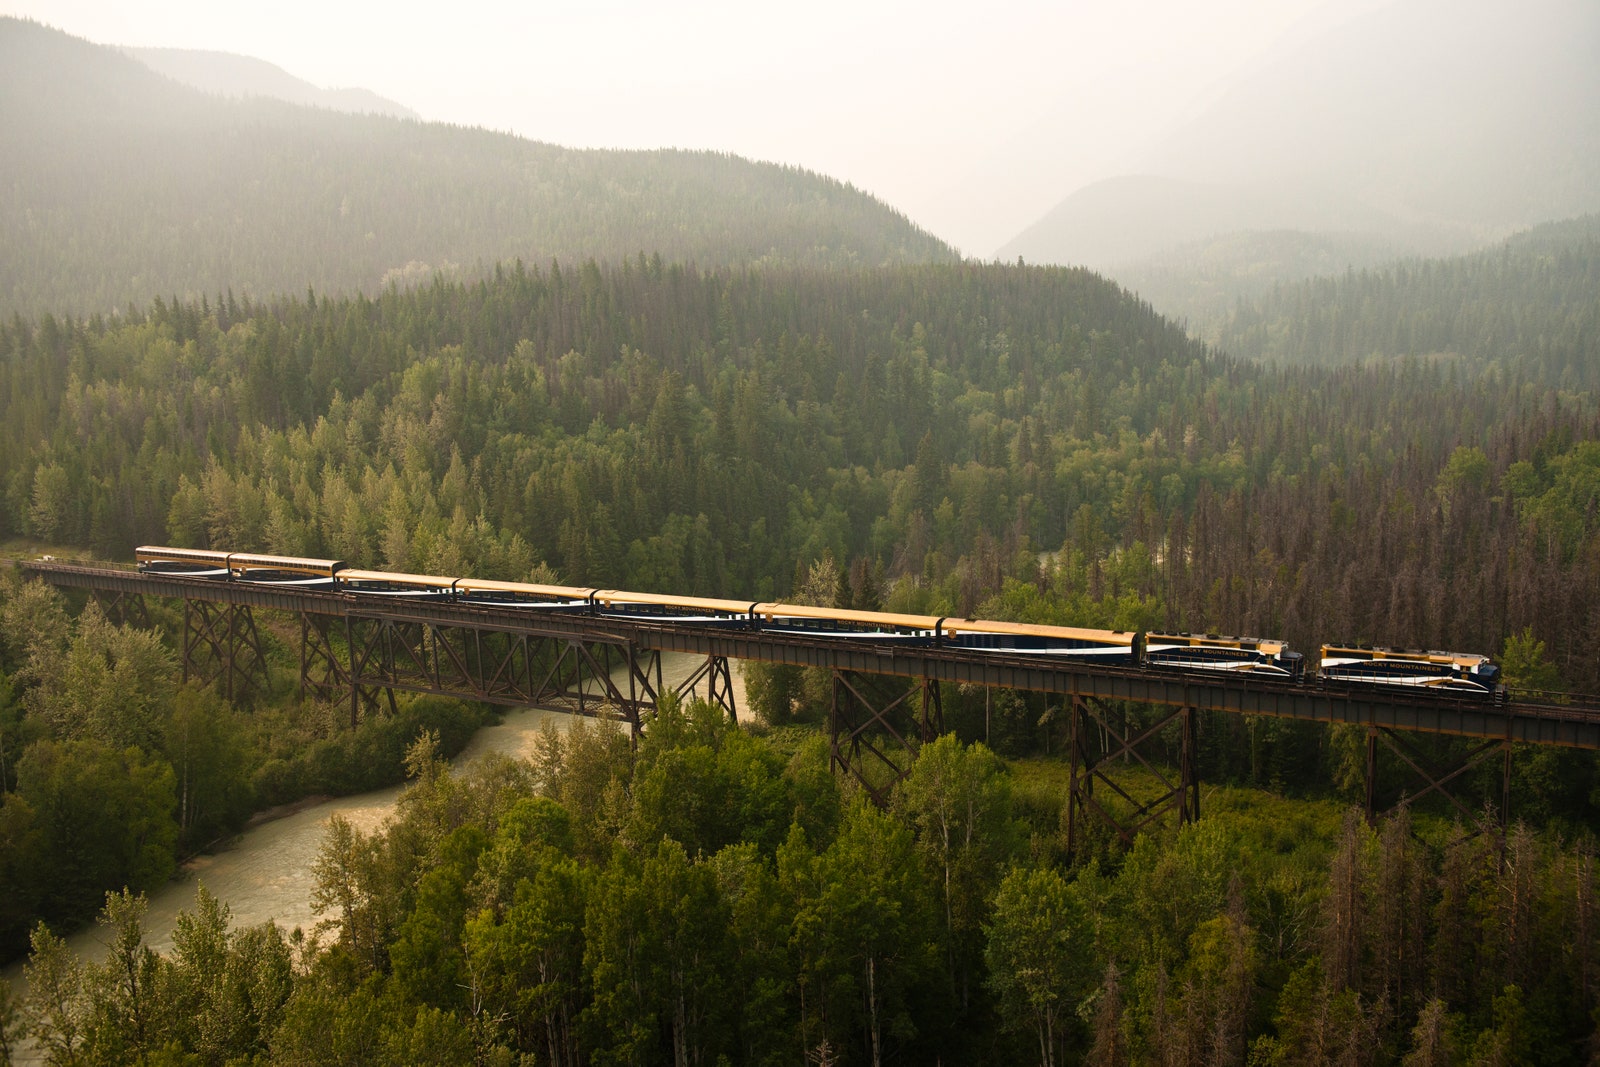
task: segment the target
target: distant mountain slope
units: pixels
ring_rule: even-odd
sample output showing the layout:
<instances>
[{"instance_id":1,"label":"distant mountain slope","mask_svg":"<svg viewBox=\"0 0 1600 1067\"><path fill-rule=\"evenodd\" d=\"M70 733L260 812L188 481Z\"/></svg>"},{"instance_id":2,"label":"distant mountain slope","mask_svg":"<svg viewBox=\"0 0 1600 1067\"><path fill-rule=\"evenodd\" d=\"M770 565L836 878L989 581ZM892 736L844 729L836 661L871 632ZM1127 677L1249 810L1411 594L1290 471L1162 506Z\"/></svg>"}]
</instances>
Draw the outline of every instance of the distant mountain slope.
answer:
<instances>
[{"instance_id":1,"label":"distant mountain slope","mask_svg":"<svg viewBox=\"0 0 1600 1067\"><path fill-rule=\"evenodd\" d=\"M164 295L358 290L506 261L618 259L644 253L709 265L771 261L835 265L952 259L952 250L882 203L848 186L813 173L711 153L576 151L480 130L340 114L263 100L226 101L178 85L123 54L29 22L0 18L0 236L0 311L106 311Z\"/></svg>"},{"instance_id":2,"label":"distant mountain slope","mask_svg":"<svg viewBox=\"0 0 1600 1067\"><path fill-rule=\"evenodd\" d=\"M276 65L251 57L220 52L169 48L125 48L121 49L153 70L186 86L217 95L236 98L263 97L305 106L314 106L355 114L375 114L404 119L419 119L420 115L403 105L362 88L323 89L291 75Z\"/></svg>"},{"instance_id":3,"label":"distant mountain slope","mask_svg":"<svg viewBox=\"0 0 1600 1067\"><path fill-rule=\"evenodd\" d=\"M1002 261L1022 257L1029 262L1060 262L1066 255L1076 264L1105 269L1143 261L1182 246L1230 233L1295 229L1373 233L1394 227L1397 220L1353 197L1306 184L1248 187L1148 175L1128 175L1098 182L1078 190L999 252Z\"/></svg>"},{"instance_id":4,"label":"distant mountain slope","mask_svg":"<svg viewBox=\"0 0 1600 1067\"><path fill-rule=\"evenodd\" d=\"M1417 260L1285 286L1260 299L1243 304L1221 330L1217 342L1233 355L1292 363L1326 365L1409 356L1450 356L1502 364L1555 387L1600 390L1600 214L1534 228L1490 250L1446 260Z\"/></svg>"},{"instance_id":5,"label":"distant mountain slope","mask_svg":"<svg viewBox=\"0 0 1600 1067\"><path fill-rule=\"evenodd\" d=\"M1600 5L1590 0L1533 0L1515 5L1496 0L1402 0L1283 51L1231 87L1213 106L1153 146L1129 175L1077 190L998 251L999 258L1086 265L1117 274L1134 263L1176 265L1169 255L1176 247L1247 231L1297 231L1337 235L1360 244L1387 243L1408 254L1445 255L1480 247L1520 228L1600 209Z\"/></svg>"},{"instance_id":6,"label":"distant mountain slope","mask_svg":"<svg viewBox=\"0 0 1600 1067\"><path fill-rule=\"evenodd\" d=\"M1132 263L1104 269L1103 273L1150 303L1160 313L1185 324L1191 336L1211 343L1239 304L1264 297L1283 284L1381 267L1405 257L1397 242L1370 233L1285 230L1239 230L1181 245Z\"/></svg>"}]
</instances>

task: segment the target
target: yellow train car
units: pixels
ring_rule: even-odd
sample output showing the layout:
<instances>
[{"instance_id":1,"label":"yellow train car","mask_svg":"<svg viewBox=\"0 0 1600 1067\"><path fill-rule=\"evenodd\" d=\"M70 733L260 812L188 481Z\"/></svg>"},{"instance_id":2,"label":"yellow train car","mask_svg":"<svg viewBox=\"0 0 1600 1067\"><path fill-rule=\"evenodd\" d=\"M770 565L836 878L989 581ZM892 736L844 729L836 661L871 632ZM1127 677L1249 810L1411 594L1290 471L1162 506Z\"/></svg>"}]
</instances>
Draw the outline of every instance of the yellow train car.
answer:
<instances>
[{"instance_id":1,"label":"yellow train car","mask_svg":"<svg viewBox=\"0 0 1600 1067\"><path fill-rule=\"evenodd\" d=\"M1141 636L1137 631L1113 631L1096 629L946 617L942 622L942 639L945 646L1016 654L1073 658L1123 666L1137 666L1140 660Z\"/></svg>"},{"instance_id":2,"label":"yellow train car","mask_svg":"<svg viewBox=\"0 0 1600 1067\"><path fill-rule=\"evenodd\" d=\"M344 592L377 597L425 599L445 599L453 596L456 579L444 577L385 571L357 569L343 569L338 574L338 588Z\"/></svg>"},{"instance_id":3,"label":"yellow train car","mask_svg":"<svg viewBox=\"0 0 1600 1067\"><path fill-rule=\"evenodd\" d=\"M177 548L158 546L141 546L135 549L136 564L139 570L146 573L203 578L226 579L232 576L228 561L229 553L220 551Z\"/></svg>"},{"instance_id":4,"label":"yellow train car","mask_svg":"<svg viewBox=\"0 0 1600 1067\"><path fill-rule=\"evenodd\" d=\"M764 602L755 604L751 609L754 625L761 629L828 637L849 637L896 643L937 641L940 617Z\"/></svg>"}]
</instances>

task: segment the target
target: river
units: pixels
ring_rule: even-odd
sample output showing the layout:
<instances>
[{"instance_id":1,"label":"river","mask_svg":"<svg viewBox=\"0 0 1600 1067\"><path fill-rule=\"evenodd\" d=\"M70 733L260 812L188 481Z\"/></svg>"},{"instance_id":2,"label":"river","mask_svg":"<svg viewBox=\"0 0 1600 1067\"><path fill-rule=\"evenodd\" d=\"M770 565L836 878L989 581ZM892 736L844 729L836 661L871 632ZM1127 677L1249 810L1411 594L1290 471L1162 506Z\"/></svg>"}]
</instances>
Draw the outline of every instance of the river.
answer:
<instances>
[{"instance_id":1,"label":"river","mask_svg":"<svg viewBox=\"0 0 1600 1067\"><path fill-rule=\"evenodd\" d=\"M199 883L229 908L234 929L272 920L287 931L299 926L309 931L320 918L312 912L313 869L329 818L338 813L365 834L379 829L392 812L402 787L395 786L363 794L308 803L282 816L250 826L222 850L197 857L185 864L174 879L150 895L144 930L147 944L158 952L169 952L178 912L192 909ZM488 753L502 753L518 759L530 756L547 719L564 731L573 718L564 713L518 708L505 714L499 723L480 729L453 762L460 767ZM107 950L99 926L92 926L68 937L68 945L84 959L101 960ZM685 654L663 655L663 679L668 686L680 685L705 659ZM0 972L20 997L27 993L20 961ZM742 674L735 665L732 678L736 706L742 710L746 705ZM24 1052L17 1064L39 1063Z\"/></svg>"}]
</instances>

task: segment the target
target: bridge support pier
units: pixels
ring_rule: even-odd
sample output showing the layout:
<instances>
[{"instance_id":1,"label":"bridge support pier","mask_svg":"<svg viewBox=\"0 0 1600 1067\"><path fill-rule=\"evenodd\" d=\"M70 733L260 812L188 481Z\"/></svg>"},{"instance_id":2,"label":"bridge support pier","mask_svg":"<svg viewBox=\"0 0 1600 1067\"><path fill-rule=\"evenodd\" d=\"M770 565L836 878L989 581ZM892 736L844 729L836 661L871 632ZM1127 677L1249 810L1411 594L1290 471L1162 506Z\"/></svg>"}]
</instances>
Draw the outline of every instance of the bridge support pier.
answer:
<instances>
[{"instance_id":1,"label":"bridge support pier","mask_svg":"<svg viewBox=\"0 0 1600 1067\"><path fill-rule=\"evenodd\" d=\"M924 677L906 687L902 680L839 670L833 671L830 719L831 762L834 768L855 778L879 806L887 806L893 786L908 775L921 745L936 739L943 729L942 701L938 681Z\"/></svg>"},{"instance_id":2,"label":"bridge support pier","mask_svg":"<svg viewBox=\"0 0 1600 1067\"><path fill-rule=\"evenodd\" d=\"M151 629L151 623L143 596L137 593L96 589L91 589L91 596L109 621L117 625L130 625L143 629Z\"/></svg>"},{"instance_id":3,"label":"bridge support pier","mask_svg":"<svg viewBox=\"0 0 1600 1067\"><path fill-rule=\"evenodd\" d=\"M675 689L679 695L699 696L699 685L704 680L706 691L705 701L725 711L731 721L737 722L737 711L728 658L709 654L705 661Z\"/></svg>"},{"instance_id":4,"label":"bridge support pier","mask_svg":"<svg viewBox=\"0 0 1600 1067\"><path fill-rule=\"evenodd\" d=\"M670 692L681 698L702 699L723 711L731 721L737 722L736 699L733 690L729 657L711 653L686 677L674 686L668 687L663 679L662 654L659 650L634 648L632 653L637 697L652 706L659 702L660 697Z\"/></svg>"},{"instance_id":5,"label":"bridge support pier","mask_svg":"<svg viewBox=\"0 0 1600 1067\"><path fill-rule=\"evenodd\" d=\"M350 650L356 647L348 620L342 624L334 617L301 612L300 673L300 692L302 700L310 693L317 700L333 705L348 701L350 729L354 730L364 715L376 715L380 707L380 690L386 698L391 713L397 710L393 690L387 687L357 684L351 664L355 657Z\"/></svg>"},{"instance_id":6,"label":"bridge support pier","mask_svg":"<svg viewBox=\"0 0 1600 1067\"><path fill-rule=\"evenodd\" d=\"M197 680L206 685L217 683L223 696L230 701L244 700L264 686L267 679L266 661L251 608L247 605L184 599L182 666L184 683Z\"/></svg>"},{"instance_id":7,"label":"bridge support pier","mask_svg":"<svg viewBox=\"0 0 1600 1067\"><path fill-rule=\"evenodd\" d=\"M1439 793L1449 802L1470 828L1460 840L1467 840L1481 833L1503 831L1509 820L1512 756L1512 742L1508 739L1490 739L1474 745L1452 762L1443 766L1422 751L1411 738L1388 727L1369 725L1366 739L1366 818L1374 824L1379 816L1408 806L1432 793ZM1502 760L1498 808L1475 813L1450 789L1450 784L1498 755ZM1404 795L1392 806L1380 811L1377 791L1379 742L1426 785L1414 794Z\"/></svg>"},{"instance_id":8,"label":"bridge support pier","mask_svg":"<svg viewBox=\"0 0 1600 1067\"><path fill-rule=\"evenodd\" d=\"M391 714L395 709L394 691L449 693L500 705L533 707L625 721L636 736L642 726L642 716L653 709L658 691L634 642L620 638L580 638L569 635L495 631L418 619L347 615L341 621L334 617L302 614L301 690L329 702L348 698L353 729L363 715L377 712L379 691L384 692ZM716 678L707 683L717 697ZM729 678L724 662L721 679Z\"/></svg>"},{"instance_id":9,"label":"bridge support pier","mask_svg":"<svg viewBox=\"0 0 1600 1067\"><path fill-rule=\"evenodd\" d=\"M1137 733L1124 715L1120 723L1115 721L1108 706L1098 700L1073 696L1069 714L1071 726L1067 822L1068 850L1076 851L1091 814L1112 829L1123 843L1130 846L1139 832L1169 812L1176 812L1179 826L1200 818L1200 790L1196 756L1197 742L1196 708L1180 705ZM1134 759L1159 783L1160 794L1142 802L1112 778L1111 768L1119 758L1125 763ZM1176 723L1179 733L1176 782L1168 770L1154 765L1141 749ZM1122 803L1104 804L1094 793L1097 780L1119 797Z\"/></svg>"}]
</instances>

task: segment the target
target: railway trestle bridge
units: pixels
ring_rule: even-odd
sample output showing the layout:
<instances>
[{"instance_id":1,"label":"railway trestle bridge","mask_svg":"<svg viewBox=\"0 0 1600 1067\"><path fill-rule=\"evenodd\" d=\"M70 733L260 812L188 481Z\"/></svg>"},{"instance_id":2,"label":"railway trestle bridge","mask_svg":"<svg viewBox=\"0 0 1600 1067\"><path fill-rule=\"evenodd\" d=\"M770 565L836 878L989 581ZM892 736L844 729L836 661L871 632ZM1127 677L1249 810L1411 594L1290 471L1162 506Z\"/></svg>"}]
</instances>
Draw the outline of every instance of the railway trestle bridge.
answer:
<instances>
[{"instance_id":1,"label":"railway trestle bridge","mask_svg":"<svg viewBox=\"0 0 1600 1067\"><path fill-rule=\"evenodd\" d=\"M880 804L910 768L919 747L943 732L942 684L1018 690L1058 700L1067 720L1070 773L1066 812L1069 847L1076 847L1090 820L1101 822L1124 841L1168 814L1183 822L1199 819L1198 711L1355 726L1366 734L1366 813L1379 814L1379 754L1387 750L1412 783L1394 807L1441 793L1472 828L1508 818L1512 745L1529 744L1600 750L1600 708L1517 700L1501 703L1229 673L1118 667L1077 659L945 647L862 643L861 639L676 623L669 619L623 618L529 608L362 596L263 583L215 581L100 564L35 559L21 564L26 572L59 588L87 591L116 619L146 624L145 597L182 600L182 657L185 678L216 685L231 700L245 697L263 682L268 664L254 612L278 611L299 619L299 683L303 694L348 707L351 724L393 702L395 691L435 693L508 706L533 707L622 720L637 734L661 699L671 693L700 696L737 718L730 661L745 660L819 668L833 676L829 734L833 768L856 778ZM1500 806L1490 815L1474 811L1450 789L1472 770L1499 760ZM1441 767L1416 740L1425 735L1453 736L1471 742ZM671 688L663 682L662 655L685 652L701 660L690 676ZM1155 705L1164 711L1137 724L1125 713L1129 704ZM1136 765L1148 773L1143 786L1133 790L1121 769ZM1155 746L1174 749L1176 766L1152 756Z\"/></svg>"}]
</instances>

